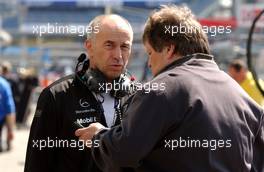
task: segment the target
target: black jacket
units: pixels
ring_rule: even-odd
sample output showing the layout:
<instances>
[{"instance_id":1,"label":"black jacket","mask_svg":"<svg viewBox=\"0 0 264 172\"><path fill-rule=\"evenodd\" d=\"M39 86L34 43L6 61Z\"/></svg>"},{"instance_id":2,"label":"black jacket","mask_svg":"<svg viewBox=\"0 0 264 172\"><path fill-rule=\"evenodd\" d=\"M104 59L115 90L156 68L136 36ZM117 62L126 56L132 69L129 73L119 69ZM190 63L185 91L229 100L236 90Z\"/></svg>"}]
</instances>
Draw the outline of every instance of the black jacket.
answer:
<instances>
[{"instance_id":1,"label":"black jacket","mask_svg":"<svg viewBox=\"0 0 264 172\"><path fill-rule=\"evenodd\" d=\"M263 124L264 120L263 111L241 88L237 83L224 72L220 70L211 56L201 54L198 54L180 59L168 66L157 76L150 83L165 83L165 90L153 90L148 93L145 91L139 91L131 98L132 100L125 113L125 117L120 125L110 130L104 130L95 136L93 140L99 140L100 147L92 149L93 157L100 168L105 171L109 171L109 164L113 164L116 166L129 166L134 168L138 172L254 172L264 172L264 128Z\"/></svg>"},{"instance_id":2,"label":"black jacket","mask_svg":"<svg viewBox=\"0 0 264 172\"><path fill-rule=\"evenodd\" d=\"M73 123L77 121L85 127L94 122L99 122L107 127L101 104L96 100L93 94L89 91L87 87L74 78L74 75L70 75L59 80L43 90L39 98L35 114L31 128L28 144L25 167L25 172L95 172L100 171L93 162L90 151L82 142L78 142L78 138L74 134L76 128Z\"/></svg>"}]
</instances>

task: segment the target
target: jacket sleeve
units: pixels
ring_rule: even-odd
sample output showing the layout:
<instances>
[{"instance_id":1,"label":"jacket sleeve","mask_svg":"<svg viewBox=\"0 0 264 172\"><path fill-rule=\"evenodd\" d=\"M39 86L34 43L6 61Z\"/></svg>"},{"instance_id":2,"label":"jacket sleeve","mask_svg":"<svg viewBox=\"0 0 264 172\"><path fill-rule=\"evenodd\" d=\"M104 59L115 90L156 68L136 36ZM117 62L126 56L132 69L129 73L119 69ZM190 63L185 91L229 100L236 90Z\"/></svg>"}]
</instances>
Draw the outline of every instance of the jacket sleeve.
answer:
<instances>
[{"instance_id":1,"label":"jacket sleeve","mask_svg":"<svg viewBox=\"0 0 264 172\"><path fill-rule=\"evenodd\" d=\"M52 148L50 143L56 140L56 124L57 120L56 118L57 114L56 113L55 102L54 98L49 89L45 89L41 94L38 101L35 113L31 127L28 143L26 157L24 172L52 172L56 170L56 161L53 160L56 158L56 149Z\"/></svg>"},{"instance_id":2,"label":"jacket sleeve","mask_svg":"<svg viewBox=\"0 0 264 172\"><path fill-rule=\"evenodd\" d=\"M260 126L255 140L253 154L253 161L252 168L251 172L264 172L264 113L262 110L262 114L260 122Z\"/></svg>"},{"instance_id":3,"label":"jacket sleeve","mask_svg":"<svg viewBox=\"0 0 264 172\"><path fill-rule=\"evenodd\" d=\"M135 167L139 166L142 159L147 156L154 147L161 141L164 136L167 129L169 120L167 117L169 113L169 109L166 100L165 95L162 93L152 91L146 94L144 91L138 91L132 100L127 111L125 113L125 117L120 125L113 128L109 130L104 130L98 133L93 139L99 143L99 147L92 147L92 154L98 166L104 171L110 171L109 164L119 167Z\"/></svg>"}]
</instances>

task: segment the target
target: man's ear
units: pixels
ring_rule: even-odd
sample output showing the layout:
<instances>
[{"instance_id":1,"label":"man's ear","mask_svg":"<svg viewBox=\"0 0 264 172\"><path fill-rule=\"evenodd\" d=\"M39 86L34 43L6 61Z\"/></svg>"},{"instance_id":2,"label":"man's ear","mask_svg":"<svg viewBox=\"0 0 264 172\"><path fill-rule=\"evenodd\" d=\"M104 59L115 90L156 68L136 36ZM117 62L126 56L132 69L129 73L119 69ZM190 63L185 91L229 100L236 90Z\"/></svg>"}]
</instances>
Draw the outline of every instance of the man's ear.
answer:
<instances>
[{"instance_id":1,"label":"man's ear","mask_svg":"<svg viewBox=\"0 0 264 172\"><path fill-rule=\"evenodd\" d=\"M88 55L91 59L93 53L92 40L88 39L90 40L87 39L84 44L84 45L87 50Z\"/></svg>"},{"instance_id":2,"label":"man's ear","mask_svg":"<svg viewBox=\"0 0 264 172\"><path fill-rule=\"evenodd\" d=\"M172 59L174 56L175 45L172 44L170 45L165 48L166 52L166 53L168 60Z\"/></svg>"}]
</instances>

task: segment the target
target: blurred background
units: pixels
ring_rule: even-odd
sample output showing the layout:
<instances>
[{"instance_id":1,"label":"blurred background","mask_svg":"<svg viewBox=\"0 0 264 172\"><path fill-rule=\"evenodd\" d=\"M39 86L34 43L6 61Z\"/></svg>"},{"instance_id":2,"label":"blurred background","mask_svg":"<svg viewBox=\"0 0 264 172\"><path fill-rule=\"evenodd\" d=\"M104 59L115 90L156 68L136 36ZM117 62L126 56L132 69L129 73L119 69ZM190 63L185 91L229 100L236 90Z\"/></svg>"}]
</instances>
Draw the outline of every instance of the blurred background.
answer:
<instances>
[{"instance_id":1,"label":"blurred background","mask_svg":"<svg viewBox=\"0 0 264 172\"><path fill-rule=\"evenodd\" d=\"M27 93L20 94L16 97L17 101L24 102L23 116L17 125L18 129L14 142L14 147L10 152L0 153L0 171L10 172L19 171L23 171L25 152L32 113L34 113L36 101L41 90L57 79L65 75L73 73L79 54L85 52L83 43L86 38L84 32L81 28L86 27L90 20L96 16L102 14L116 13L124 17L131 23L134 30L134 39L131 59L128 68L135 76L140 81L148 81L151 77L150 73L146 66L147 56L145 52L141 41L141 37L146 19L152 10L157 8L162 4L184 4L191 8L201 24L209 29L207 33L209 38L212 53L221 69L227 70L227 65L234 59L239 58L246 59L246 45L248 37L248 33L254 17L264 8L264 0L158 0L59 0L0 0L0 65L6 64L9 68L12 76L16 80L19 91L23 90ZM259 21L253 35L252 50L252 56L254 57L255 67L260 78L264 78L264 16ZM72 26L71 33L66 31L65 32L41 33L40 26ZM220 32L214 29L221 26L225 30Z\"/></svg>"}]
</instances>

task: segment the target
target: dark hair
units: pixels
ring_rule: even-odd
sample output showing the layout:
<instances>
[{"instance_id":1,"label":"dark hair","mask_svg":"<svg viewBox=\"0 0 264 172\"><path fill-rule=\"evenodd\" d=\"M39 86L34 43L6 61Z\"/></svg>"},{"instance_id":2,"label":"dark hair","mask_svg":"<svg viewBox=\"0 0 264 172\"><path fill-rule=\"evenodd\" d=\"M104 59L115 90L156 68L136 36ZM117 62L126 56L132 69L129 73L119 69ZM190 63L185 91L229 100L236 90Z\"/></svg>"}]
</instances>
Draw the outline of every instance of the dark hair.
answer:
<instances>
[{"instance_id":1,"label":"dark hair","mask_svg":"<svg viewBox=\"0 0 264 172\"><path fill-rule=\"evenodd\" d=\"M186 7L179 7L175 5L163 5L160 10L153 12L149 17L146 23L143 35L143 40L144 44L147 40L152 47L155 51L160 52L167 46L174 45L175 47L174 53L178 53L181 55L186 55L190 54L199 53L210 54L209 45L207 37L205 33L204 33L200 24L194 17L190 9ZM176 33L174 34L171 32L168 33L168 27L172 32L172 29L178 29ZM181 30L185 27L185 31Z\"/></svg>"},{"instance_id":2,"label":"dark hair","mask_svg":"<svg viewBox=\"0 0 264 172\"><path fill-rule=\"evenodd\" d=\"M247 66L243 60L239 59L236 59L232 61L229 65L229 67L235 68L234 69L238 72L242 70L240 69L247 69Z\"/></svg>"}]
</instances>

